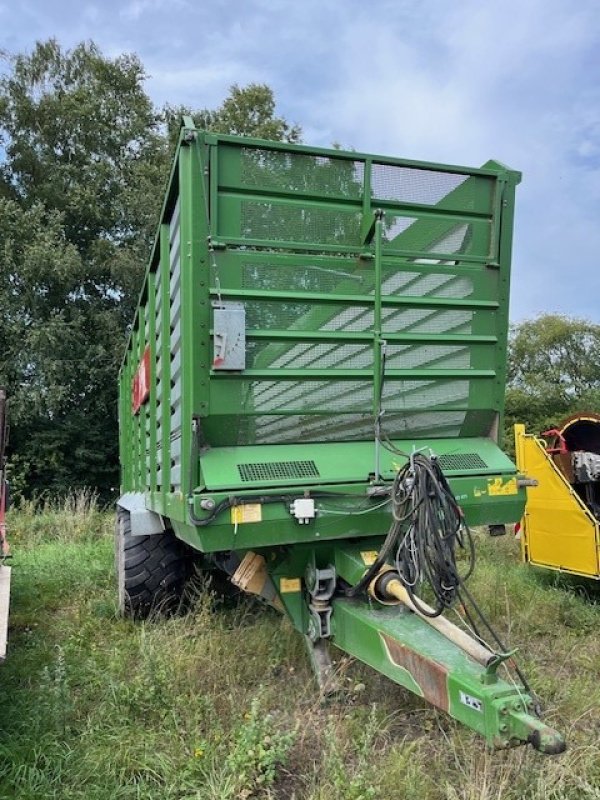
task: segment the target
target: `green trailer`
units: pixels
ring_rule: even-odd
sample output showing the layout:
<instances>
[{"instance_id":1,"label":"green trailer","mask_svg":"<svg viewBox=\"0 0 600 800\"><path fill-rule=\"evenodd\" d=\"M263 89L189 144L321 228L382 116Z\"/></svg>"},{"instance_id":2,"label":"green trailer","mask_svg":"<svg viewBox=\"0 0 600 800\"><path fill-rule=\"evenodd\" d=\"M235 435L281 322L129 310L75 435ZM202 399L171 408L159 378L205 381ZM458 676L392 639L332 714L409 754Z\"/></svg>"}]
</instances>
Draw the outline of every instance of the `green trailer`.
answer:
<instances>
[{"instance_id":1,"label":"green trailer","mask_svg":"<svg viewBox=\"0 0 600 800\"><path fill-rule=\"evenodd\" d=\"M521 517L525 499L524 483L497 441L502 427L514 197L520 174L493 160L475 169L205 133L184 118L155 242L120 375L120 441L123 493L118 502L117 555L121 611L138 616L180 597L192 563L225 572L234 584L284 611L307 642L317 674L324 687L332 680L327 642L355 656L481 733L491 745L502 747L528 741L548 753L562 750L564 740L536 717L528 690L496 674L507 654L485 646L418 602L388 545L399 475L412 486L415 465L435 463L439 482L447 480L463 525L514 523ZM398 522L394 544L406 540L407 524Z\"/></svg>"}]
</instances>

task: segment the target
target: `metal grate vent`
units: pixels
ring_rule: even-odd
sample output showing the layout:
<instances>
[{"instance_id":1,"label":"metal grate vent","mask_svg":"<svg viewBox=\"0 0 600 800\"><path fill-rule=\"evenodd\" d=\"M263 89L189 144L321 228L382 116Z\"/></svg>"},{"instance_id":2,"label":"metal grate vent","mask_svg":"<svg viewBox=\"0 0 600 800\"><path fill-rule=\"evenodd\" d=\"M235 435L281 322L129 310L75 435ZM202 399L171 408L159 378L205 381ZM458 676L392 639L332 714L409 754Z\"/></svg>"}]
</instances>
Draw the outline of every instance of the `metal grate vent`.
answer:
<instances>
[{"instance_id":1,"label":"metal grate vent","mask_svg":"<svg viewBox=\"0 0 600 800\"><path fill-rule=\"evenodd\" d=\"M487 465L479 455L475 453L465 453L463 454L448 454L440 456L438 460L440 467L444 470L471 470L487 468Z\"/></svg>"},{"instance_id":2,"label":"metal grate vent","mask_svg":"<svg viewBox=\"0 0 600 800\"><path fill-rule=\"evenodd\" d=\"M295 461L264 463L238 464L238 470L242 481L247 482L253 482L268 481L286 479L301 479L315 477L320 477L320 474L314 462L315 461L302 460L304 461Z\"/></svg>"}]
</instances>

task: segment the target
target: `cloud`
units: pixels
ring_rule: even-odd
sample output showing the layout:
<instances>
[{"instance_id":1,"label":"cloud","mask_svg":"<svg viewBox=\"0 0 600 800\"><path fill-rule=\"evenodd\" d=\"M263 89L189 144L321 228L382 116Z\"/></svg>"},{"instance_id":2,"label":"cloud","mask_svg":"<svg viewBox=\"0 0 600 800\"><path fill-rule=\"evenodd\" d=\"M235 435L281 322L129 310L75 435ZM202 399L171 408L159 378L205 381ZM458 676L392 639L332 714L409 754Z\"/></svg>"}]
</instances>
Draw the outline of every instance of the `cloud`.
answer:
<instances>
[{"instance_id":1,"label":"cloud","mask_svg":"<svg viewBox=\"0 0 600 800\"><path fill-rule=\"evenodd\" d=\"M119 11L119 16L123 19L137 21L143 16L156 12L167 12L171 14L177 11L185 10L189 4L183 0L133 0L125 4Z\"/></svg>"},{"instance_id":2,"label":"cloud","mask_svg":"<svg viewBox=\"0 0 600 800\"><path fill-rule=\"evenodd\" d=\"M594 3L581 3L575 8L559 2L533 2L526 4L465 3L449 5L437 17L429 16L414 36L414 4L405 5L386 19L359 17L345 27L336 76L332 76L324 101L314 105L320 109L319 128L331 137L344 131L344 140L362 149L428 160L479 165L492 156L524 172L524 180L519 188L513 283L513 315L517 318L561 306L564 312L600 318L596 297L600 286L593 264L597 259L599 182L598 142L600 98L590 69L600 37L598 17ZM356 59L356 52L365 52L365 42L373 42L366 58Z\"/></svg>"},{"instance_id":3,"label":"cloud","mask_svg":"<svg viewBox=\"0 0 600 800\"><path fill-rule=\"evenodd\" d=\"M29 49L36 38L55 36L67 46L91 37L109 54L137 50L151 76L146 87L156 102L202 107L219 105L232 82L267 81L275 90L281 113L303 126L307 142L324 146L336 141L363 151L476 166L493 157L523 171L523 182L518 191L513 280L513 317L518 318L549 308L600 320L598 267L600 192L600 90L596 84L600 58L600 19L596 0L537 0L519 1L376 0L368 5L358 0L304 0L303 4L280 0L203 0L129 0L123 5L114 0L82 4L72 0L50 0L44 4L24 1L4 16L2 48Z\"/></svg>"}]
</instances>

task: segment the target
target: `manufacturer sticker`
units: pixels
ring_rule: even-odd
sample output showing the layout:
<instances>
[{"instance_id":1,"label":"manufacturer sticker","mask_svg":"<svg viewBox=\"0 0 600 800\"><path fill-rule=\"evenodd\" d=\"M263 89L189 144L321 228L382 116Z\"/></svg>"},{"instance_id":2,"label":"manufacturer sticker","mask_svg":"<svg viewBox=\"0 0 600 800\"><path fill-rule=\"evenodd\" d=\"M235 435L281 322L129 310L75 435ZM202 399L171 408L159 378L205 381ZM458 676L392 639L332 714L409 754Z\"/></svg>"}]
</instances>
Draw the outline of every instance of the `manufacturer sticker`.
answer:
<instances>
[{"instance_id":1,"label":"manufacturer sticker","mask_svg":"<svg viewBox=\"0 0 600 800\"><path fill-rule=\"evenodd\" d=\"M376 562L378 554L377 551L361 551L360 555L362 559L365 566L370 566Z\"/></svg>"},{"instance_id":2,"label":"manufacturer sticker","mask_svg":"<svg viewBox=\"0 0 600 800\"><path fill-rule=\"evenodd\" d=\"M301 591L301 582L300 578L280 578L280 593L293 593Z\"/></svg>"},{"instance_id":3,"label":"manufacturer sticker","mask_svg":"<svg viewBox=\"0 0 600 800\"><path fill-rule=\"evenodd\" d=\"M262 521L262 508L260 504L244 504L231 507L231 520L232 524L238 524L258 522Z\"/></svg>"},{"instance_id":4,"label":"manufacturer sticker","mask_svg":"<svg viewBox=\"0 0 600 800\"><path fill-rule=\"evenodd\" d=\"M484 712L483 711L483 705L482 701L460 690L459 694L460 698L460 702L466 706L480 713Z\"/></svg>"},{"instance_id":5,"label":"manufacturer sticker","mask_svg":"<svg viewBox=\"0 0 600 800\"><path fill-rule=\"evenodd\" d=\"M518 489L516 476L505 481L500 477L488 479L488 495L493 496L514 495L518 494Z\"/></svg>"}]
</instances>

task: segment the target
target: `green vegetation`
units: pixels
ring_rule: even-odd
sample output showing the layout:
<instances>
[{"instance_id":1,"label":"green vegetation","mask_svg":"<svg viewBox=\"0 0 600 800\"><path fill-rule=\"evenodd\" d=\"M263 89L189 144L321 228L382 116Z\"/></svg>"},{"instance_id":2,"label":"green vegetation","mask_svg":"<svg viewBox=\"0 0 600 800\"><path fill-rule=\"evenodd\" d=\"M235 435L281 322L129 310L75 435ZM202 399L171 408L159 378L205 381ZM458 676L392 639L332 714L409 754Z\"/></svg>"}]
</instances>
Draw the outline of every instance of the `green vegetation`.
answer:
<instances>
[{"instance_id":1,"label":"green vegetation","mask_svg":"<svg viewBox=\"0 0 600 800\"><path fill-rule=\"evenodd\" d=\"M96 487L104 498L114 497L118 483L116 378L123 352L127 326L131 323L156 228L181 113L189 113L206 129L297 141L302 130L276 115L273 91L263 84L234 87L218 109L155 108L145 90L146 72L135 53L106 58L92 41L66 50L53 39L37 43L32 52L0 57L0 135L0 342L0 385L6 387L11 401L11 480L13 496L30 497L45 491L60 494L87 485Z\"/></svg>"},{"instance_id":2,"label":"green vegetation","mask_svg":"<svg viewBox=\"0 0 600 800\"><path fill-rule=\"evenodd\" d=\"M539 433L557 426L566 416L579 411L600 411L600 325L581 319L573 319L560 315L548 314L513 326L509 340L508 363L508 381L506 397L506 445L509 450L513 447L512 427L516 423L525 423L528 432Z\"/></svg>"},{"instance_id":3,"label":"green vegetation","mask_svg":"<svg viewBox=\"0 0 600 800\"><path fill-rule=\"evenodd\" d=\"M118 483L116 391L116 375L121 361L127 327L131 322L155 231L180 115L190 113L198 126L211 130L295 142L301 140L302 128L277 115L273 90L264 84L234 85L218 109L195 109L169 106L155 108L145 90L146 71L135 53L106 57L92 41L65 50L53 39L37 43L30 54L1 55L0 94L0 339L0 385L6 386L12 402L10 468L13 497L31 497L44 491L59 494L87 485L95 487L104 498L114 497ZM583 408L597 409L600 398L600 325L548 315L516 325L511 334L506 424L507 448L511 448L513 421L523 422L536 432L559 422L566 413Z\"/></svg>"},{"instance_id":4,"label":"green vegetation","mask_svg":"<svg viewBox=\"0 0 600 800\"><path fill-rule=\"evenodd\" d=\"M549 724L567 732L570 750L558 758L542 757L529 748L490 753L475 735L369 669L341 657L337 664L347 691L344 697L327 705L320 704L302 644L286 620L249 602L227 607L199 582L191 614L139 625L116 618L111 516L100 512L92 495L71 497L65 509L49 502L37 512L31 503L12 513L9 521L14 555L12 611L9 658L1 668L0 798L24 800L160 800L216 800L262 798L309 800L367 800L384 797L396 800L532 800L538 798L585 800L600 797L600 682L600 607L597 594L530 570L518 563L518 547L511 537L492 539L478 535L479 564L471 586L503 635L521 647L523 667L543 699Z\"/></svg>"}]
</instances>

